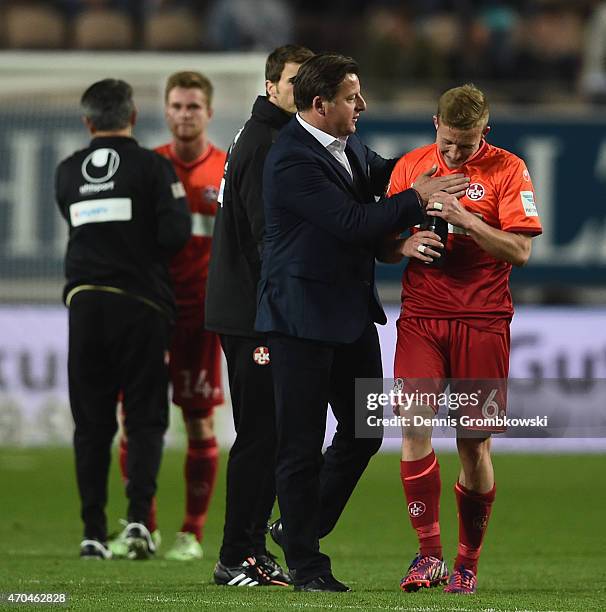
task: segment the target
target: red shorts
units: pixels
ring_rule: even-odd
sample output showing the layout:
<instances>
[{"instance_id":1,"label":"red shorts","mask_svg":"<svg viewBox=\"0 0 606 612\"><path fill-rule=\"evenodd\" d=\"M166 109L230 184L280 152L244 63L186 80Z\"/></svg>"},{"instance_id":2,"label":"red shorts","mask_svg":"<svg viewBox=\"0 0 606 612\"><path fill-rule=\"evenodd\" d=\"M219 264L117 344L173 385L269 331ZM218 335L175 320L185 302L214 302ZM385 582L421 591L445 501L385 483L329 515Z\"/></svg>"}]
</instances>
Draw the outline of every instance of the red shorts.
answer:
<instances>
[{"instance_id":1,"label":"red shorts","mask_svg":"<svg viewBox=\"0 0 606 612\"><path fill-rule=\"evenodd\" d=\"M450 392L462 397L476 393L475 401L458 410L458 416L465 414L470 418L479 420L506 416L506 410L510 344L509 323L506 319L488 328L476 327L473 323L454 319L400 318L397 324L397 342L394 367L394 378L404 379L405 389L411 391L410 385L422 386L421 391L439 393L450 382ZM506 427L496 426L469 426L463 428L482 431L497 432L505 431ZM456 395L449 405L456 405ZM436 413L439 406L434 406Z\"/></svg>"},{"instance_id":2,"label":"red shorts","mask_svg":"<svg viewBox=\"0 0 606 612\"><path fill-rule=\"evenodd\" d=\"M178 322L173 333L170 358L170 374L172 386L172 402L182 408L185 418L205 418L211 415L215 406L224 402L221 380L222 352L219 337L215 333L205 330L203 322L194 323L182 323Z\"/></svg>"}]
</instances>

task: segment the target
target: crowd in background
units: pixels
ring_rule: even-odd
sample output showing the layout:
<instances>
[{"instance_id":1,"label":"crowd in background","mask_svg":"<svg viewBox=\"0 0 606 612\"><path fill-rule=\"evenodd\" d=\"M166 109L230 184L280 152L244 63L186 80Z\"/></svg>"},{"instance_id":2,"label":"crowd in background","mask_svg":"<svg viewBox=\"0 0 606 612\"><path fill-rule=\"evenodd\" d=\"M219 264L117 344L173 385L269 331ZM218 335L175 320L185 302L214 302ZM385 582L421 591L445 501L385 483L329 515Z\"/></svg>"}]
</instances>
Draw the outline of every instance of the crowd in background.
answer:
<instances>
[{"instance_id":1,"label":"crowd in background","mask_svg":"<svg viewBox=\"0 0 606 612\"><path fill-rule=\"evenodd\" d=\"M553 91L601 102L606 96L606 0L334 0L329 3L318 0L50 0L44 2L5 0L0 5L0 47L7 48L39 48L216 51L266 51L286 41L303 44L317 51L332 50L355 56L362 65L365 82L387 97L398 95L393 82L437 83L441 87L467 80L494 84L492 98L500 96L499 84L506 84L503 95L516 102L537 101L551 96Z\"/></svg>"}]
</instances>

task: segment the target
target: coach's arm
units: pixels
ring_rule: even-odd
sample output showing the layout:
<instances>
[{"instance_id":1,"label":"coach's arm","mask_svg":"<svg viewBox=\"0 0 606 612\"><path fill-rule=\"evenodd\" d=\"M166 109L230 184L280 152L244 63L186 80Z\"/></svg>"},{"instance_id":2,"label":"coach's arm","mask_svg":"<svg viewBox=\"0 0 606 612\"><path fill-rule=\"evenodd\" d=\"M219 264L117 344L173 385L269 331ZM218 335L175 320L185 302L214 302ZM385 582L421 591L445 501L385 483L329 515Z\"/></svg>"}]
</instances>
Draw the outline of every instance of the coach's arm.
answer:
<instances>
[{"instance_id":1,"label":"coach's arm","mask_svg":"<svg viewBox=\"0 0 606 612\"><path fill-rule=\"evenodd\" d=\"M389 197L383 197L378 202L360 203L353 199L349 193L328 178L325 170L315 158L291 154L276 160L275 165L266 163L264 175L264 196L266 202L274 203L323 230L327 231L345 243L364 245L373 245L382 235L420 223L424 218L422 201L415 190L409 189Z\"/></svg>"}]
</instances>

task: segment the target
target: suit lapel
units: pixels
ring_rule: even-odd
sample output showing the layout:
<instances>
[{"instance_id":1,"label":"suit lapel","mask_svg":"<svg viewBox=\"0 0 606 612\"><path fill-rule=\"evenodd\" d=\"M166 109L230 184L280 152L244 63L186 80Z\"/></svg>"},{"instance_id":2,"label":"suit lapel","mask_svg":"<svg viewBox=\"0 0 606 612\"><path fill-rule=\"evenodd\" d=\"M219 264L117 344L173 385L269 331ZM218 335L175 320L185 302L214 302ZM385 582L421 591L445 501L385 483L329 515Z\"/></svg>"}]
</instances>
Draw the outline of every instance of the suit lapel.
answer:
<instances>
[{"instance_id":1,"label":"suit lapel","mask_svg":"<svg viewBox=\"0 0 606 612\"><path fill-rule=\"evenodd\" d=\"M352 158L355 158L355 162L360 170L362 176L367 176L368 174L366 166L366 160L363 154L363 151L358 138L354 134L348 138L346 152L351 163Z\"/></svg>"},{"instance_id":2,"label":"suit lapel","mask_svg":"<svg viewBox=\"0 0 606 612\"><path fill-rule=\"evenodd\" d=\"M311 134L301 126L295 118L293 118L293 128L295 131L296 138L304 142L328 161L339 175L343 182L345 187L354 194L358 193L354 186L352 179L348 172L338 160ZM355 174L353 167L351 171Z\"/></svg>"},{"instance_id":3,"label":"suit lapel","mask_svg":"<svg viewBox=\"0 0 606 612\"><path fill-rule=\"evenodd\" d=\"M353 183L355 192L365 201L369 199L368 188L368 170L366 166L366 161L360 154L360 147L354 145L359 143L351 137L350 137L345 151L351 166L354 179Z\"/></svg>"}]
</instances>

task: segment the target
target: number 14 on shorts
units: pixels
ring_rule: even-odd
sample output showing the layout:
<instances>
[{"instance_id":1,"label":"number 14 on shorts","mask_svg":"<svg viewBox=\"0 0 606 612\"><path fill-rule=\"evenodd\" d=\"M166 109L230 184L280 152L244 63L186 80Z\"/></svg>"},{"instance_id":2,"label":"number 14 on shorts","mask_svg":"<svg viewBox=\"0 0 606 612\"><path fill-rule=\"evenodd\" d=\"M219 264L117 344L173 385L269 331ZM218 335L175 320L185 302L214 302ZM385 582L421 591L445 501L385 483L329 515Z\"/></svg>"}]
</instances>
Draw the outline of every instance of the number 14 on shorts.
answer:
<instances>
[{"instance_id":1,"label":"number 14 on shorts","mask_svg":"<svg viewBox=\"0 0 606 612\"><path fill-rule=\"evenodd\" d=\"M207 399L218 393L218 390L213 388L208 379L207 374L207 370L204 369L199 372L197 376L192 376L192 372L189 370L180 370L181 383L180 395L185 398L191 398L195 395L201 395L206 399Z\"/></svg>"}]
</instances>

